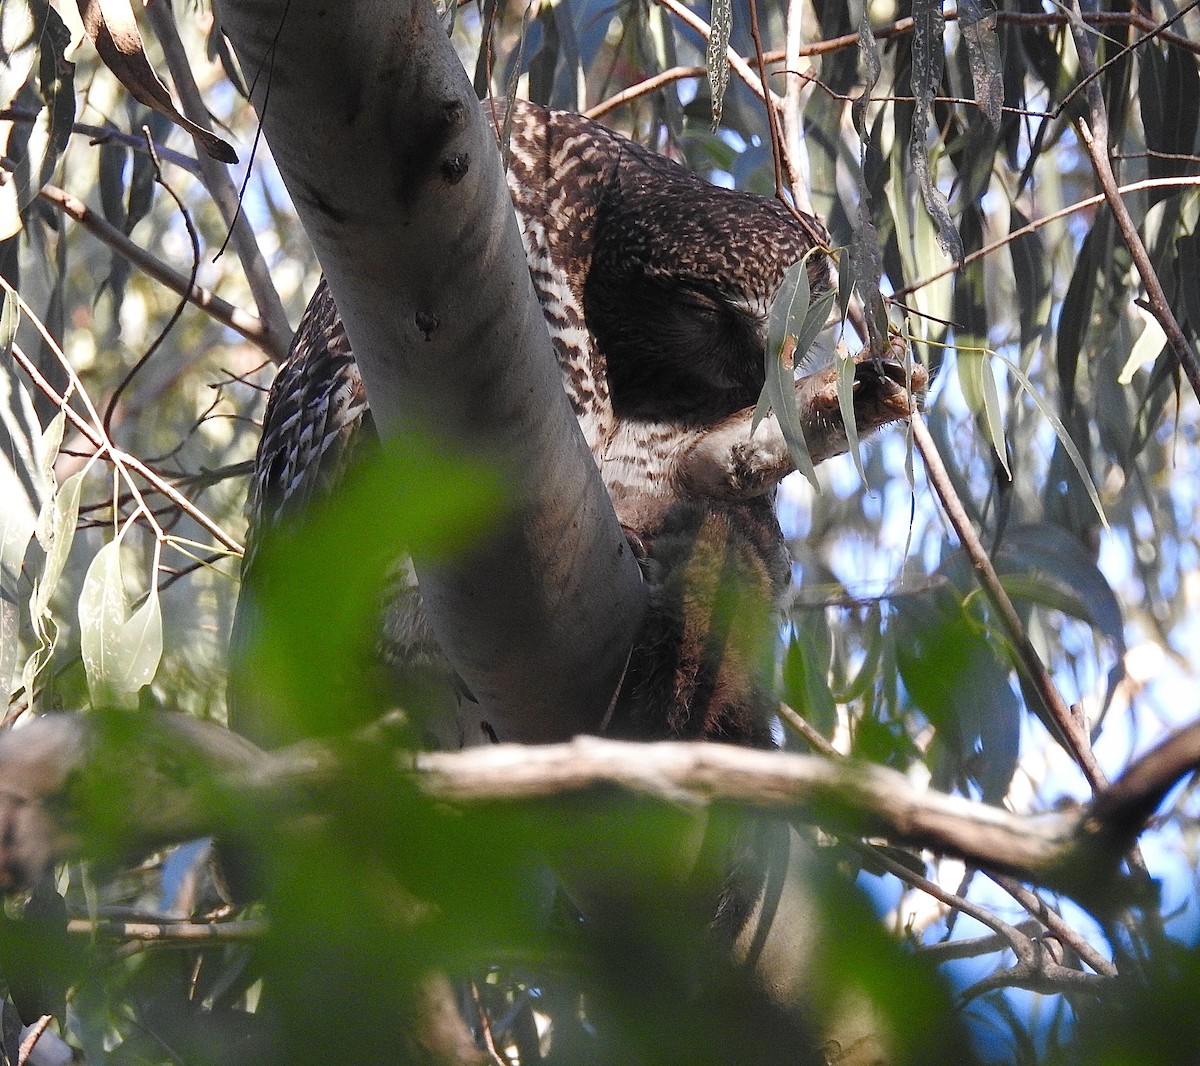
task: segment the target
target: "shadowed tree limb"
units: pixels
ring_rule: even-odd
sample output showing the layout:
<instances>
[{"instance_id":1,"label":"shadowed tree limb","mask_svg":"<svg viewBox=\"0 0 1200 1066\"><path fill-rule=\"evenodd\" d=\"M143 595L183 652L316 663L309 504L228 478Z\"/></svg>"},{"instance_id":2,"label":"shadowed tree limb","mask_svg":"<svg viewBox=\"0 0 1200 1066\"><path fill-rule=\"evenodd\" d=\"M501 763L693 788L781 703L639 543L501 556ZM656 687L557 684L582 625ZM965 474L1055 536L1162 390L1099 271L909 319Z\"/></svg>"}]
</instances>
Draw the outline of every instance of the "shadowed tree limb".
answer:
<instances>
[{"instance_id":1,"label":"shadowed tree limb","mask_svg":"<svg viewBox=\"0 0 1200 1066\"><path fill-rule=\"evenodd\" d=\"M697 809L720 803L812 823L839 834L881 836L1064 892L1088 906L1101 909L1131 892L1119 879L1119 866L1167 790L1200 766L1200 724L1179 731L1134 762L1115 783L1084 807L1027 816L915 786L903 773L871 764L702 743L627 743L585 736L565 744L537 746L499 745L453 753L400 753L396 758L396 781L413 780L426 795L449 804L533 803L570 796L626 794ZM339 745L305 742L267 754L224 728L180 715L137 719L137 728L121 739L99 729L95 715L47 715L0 735L0 887L10 890L31 883L54 860L76 852L89 814L77 782L122 767L114 786L122 788L128 844L142 849L222 830L212 796L225 791L251 803L296 799L296 820L319 814L321 793L336 794L348 771Z\"/></svg>"}]
</instances>

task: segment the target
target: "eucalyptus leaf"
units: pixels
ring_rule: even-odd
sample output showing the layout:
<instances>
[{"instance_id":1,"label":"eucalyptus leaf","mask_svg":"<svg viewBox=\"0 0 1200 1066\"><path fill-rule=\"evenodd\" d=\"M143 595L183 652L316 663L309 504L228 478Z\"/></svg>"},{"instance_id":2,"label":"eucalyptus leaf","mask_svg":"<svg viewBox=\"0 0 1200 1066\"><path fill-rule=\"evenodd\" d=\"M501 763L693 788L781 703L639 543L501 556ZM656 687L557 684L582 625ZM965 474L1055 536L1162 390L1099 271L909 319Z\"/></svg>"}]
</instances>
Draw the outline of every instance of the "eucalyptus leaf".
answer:
<instances>
[{"instance_id":1,"label":"eucalyptus leaf","mask_svg":"<svg viewBox=\"0 0 1200 1066\"><path fill-rule=\"evenodd\" d=\"M1001 57L995 26L997 17L993 11L985 13L979 0L958 0L958 23L967 48L976 103L992 125L998 127L1002 118L1003 82Z\"/></svg>"},{"instance_id":2,"label":"eucalyptus leaf","mask_svg":"<svg viewBox=\"0 0 1200 1066\"><path fill-rule=\"evenodd\" d=\"M109 706L123 708L136 707L139 690L152 680L162 655L162 622L156 586L152 580L146 601L132 613L122 565L122 537L118 536L100 549L88 567L80 594L78 607L81 651L93 707Z\"/></svg>"},{"instance_id":3,"label":"eucalyptus leaf","mask_svg":"<svg viewBox=\"0 0 1200 1066\"><path fill-rule=\"evenodd\" d=\"M995 380L987 352L962 348L958 352L958 363L960 380L964 396L972 410L984 422L990 443L1010 481L1012 474L1009 467L1002 412Z\"/></svg>"},{"instance_id":4,"label":"eucalyptus leaf","mask_svg":"<svg viewBox=\"0 0 1200 1066\"><path fill-rule=\"evenodd\" d=\"M933 177L927 139L933 99L940 89L944 65L943 39L944 17L940 0L913 0L912 10L913 26L912 65L913 90L916 98L910 146L910 164L927 212L934 223L938 242L944 252L960 264L964 257L962 242L951 216L947 199L937 186Z\"/></svg>"},{"instance_id":5,"label":"eucalyptus leaf","mask_svg":"<svg viewBox=\"0 0 1200 1066\"><path fill-rule=\"evenodd\" d=\"M76 531L82 485L86 472L82 470L70 476L47 503L42 513L46 516L46 540L42 543L47 556L41 574L36 582L30 608L32 617L36 619L45 614L64 571Z\"/></svg>"},{"instance_id":6,"label":"eucalyptus leaf","mask_svg":"<svg viewBox=\"0 0 1200 1066\"><path fill-rule=\"evenodd\" d=\"M867 484L865 472L862 461L860 444L856 421L853 384L855 379L856 363L848 353L839 350L836 356L837 378L837 392L840 411L848 442L848 449L853 459L856 470L862 483Z\"/></svg>"},{"instance_id":7,"label":"eucalyptus leaf","mask_svg":"<svg viewBox=\"0 0 1200 1066\"><path fill-rule=\"evenodd\" d=\"M1035 405L1051 426L1079 476L1091 503L1105 528L1110 527L1096 488L1078 447L1046 399L1040 395L1025 372L1008 358L998 353L992 353L993 356L1003 362Z\"/></svg>"}]
</instances>

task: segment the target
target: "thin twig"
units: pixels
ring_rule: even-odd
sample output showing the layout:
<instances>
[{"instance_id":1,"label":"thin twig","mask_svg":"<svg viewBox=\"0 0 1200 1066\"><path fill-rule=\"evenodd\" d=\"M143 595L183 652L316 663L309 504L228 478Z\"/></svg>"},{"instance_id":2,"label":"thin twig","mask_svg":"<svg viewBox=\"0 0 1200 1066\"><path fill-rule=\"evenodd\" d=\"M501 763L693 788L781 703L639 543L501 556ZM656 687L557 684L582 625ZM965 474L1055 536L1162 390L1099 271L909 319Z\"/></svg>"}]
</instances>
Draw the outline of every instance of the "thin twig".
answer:
<instances>
[{"instance_id":1,"label":"thin twig","mask_svg":"<svg viewBox=\"0 0 1200 1066\"><path fill-rule=\"evenodd\" d=\"M121 397L137 375L160 348L162 344L180 319L188 303L187 296L183 294L166 323L146 350L121 379L111 394L102 419L102 426L105 436L111 438L113 417ZM189 293L195 288L200 265L200 240L190 213L179 195L164 179L160 162L148 126L143 126L143 133L152 164L156 182L164 189L173 200L181 215L191 244L192 261L186 289Z\"/></svg>"},{"instance_id":2,"label":"thin twig","mask_svg":"<svg viewBox=\"0 0 1200 1066\"><path fill-rule=\"evenodd\" d=\"M187 278L135 243L73 195L54 185L47 185L39 192L42 199L73 219L109 247L116 251L144 273L178 294L187 296L190 302L224 325L234 330L274 360L281 361L287 354L289 337L275 337L260 318L236 307L202 286L194 285L189 290Z\"/></svg>"},{"instance_id":3,"label":"thin twig","mask_svg":"<svg viewBox=\"0 0 1200 1066\"><path fill-rule=\"evenodd\" d=\"M1118 974L1117 968L1059 914L1035 893L1012 878L1001 874L991 873L990 877L1062 942L1072 949L1086 965L1101 976L1114 977Z\"/></svg>"},{"instance_id":4,"label":"thin twig","mask_svg":"<svg viewBox=\"0 0 1200 1066\"><path fill-rule=\"evenodd\" d=\"M1199 5L1200 0L1192 0L1172 14L1163 22L1156 25L1143 36L1131 44L1121 48L1101 65L1096 65L1093 52L1091 69L1085 72L1085 77L1068 92L1055 108L1052 117L1057 118L1064 112L1072 100L1081 92L1086 90L1090 92L1090 86L1108 69L1120 62L1139 48L1156 39L1165 36L1167 29ZM1076 25L1075 19L1071 19L1073 30ZM1080 14L1077 4L1074 13Z\"/></svg>"},{"instance_id":5,"label":"thin twig","mask_svg":"<svg viewBox=\"0 0 1200 1066\"><path fill-rule=\"evenodd\" d=\"M1090 123L1081 119L1076 125L1107 203L1130 254L1146 291L1148 308L1162 328L1171 349L1188 379L1195 394L1200 398L1200 362L1176 318L1135 224L1123 200L1108 156L1109 144L1107 111L1101 86L1095 79L1089 81L1087 89ZM1073 0L1071 28L1082 72L1088 77L1096 72L1096 62L1089 31L1083 21L1077 0Z\"/></svg>"},{"instance_id":6,"label":"thin twig","mask_svg":"<svg viewBox=\"0 0 1200 1066\"><path fill-rule=\"evenodd\" d=\"M164 495L233 553L242 554L243 546L175 488L136 457L109 442L61 396L15 343L12 349L13 357L37 388L64 412L68 420L95 448L98 453L108 455L113 461L124 465L135 471L153 487Z\"/></svg>"},{"instance_id":7,"label":"thin twig","mask_svg":"<svg viewBox=\"0 0 1200 1066\"><path fill-rule=\"evenodd\" d=\"M1021 237L1034 233L1049 224L1105 202L1107 194L1101 193L1086 198L1038 218L995 241L965 256L962 264L954 264L942 269L903 288L895 291L894 298L898 300L945 277L972 263L997 251ZM1122 196L1148 190L1173 187L1200 187L1200 176L1181 176L1165 178L1146 179L1121 186L1115 191Z\"/></svg>"},{"instance_id":8,"label":"thin twig","mask_svg":"<svg viewBox=\"0 0 1200 1066\"><path fill-rule=\"evenodd\" d=\"M67 924L67 932L73 936L129 942L171 944L218 943L240 943L259 940L267 933L267 922L253 919L205 922L97 919L71 918Z\"/></svg>"},{"instance_id":9,"label":"thin twig","mask_svg":"<svg viewBox=\"0 0 1200 1066\"><path fill-rule=\"evenodd\" d=\"M775 97L771 90L765 55L763 47L758 17L757 0L749 0L750 27L760 81L763 91L761 98L767 103L766 111L771 145L776 197L782 202L788 203L784 193L785 186L783 172L783 140L779 127L779 116L774 102Z\"/></svg>"},{"instance_id":10,"label":"thin twig","mask_svg":"<svg viewBox=\"0 0 1200 1066\"><path fill-rule=\"evenodd\" d=\"M867 855L872 863L878 863L894 876L952 909L960 911L990 929L1004 940L1006 946L1010 947L1019 958L1032 952L1032 941L1024 931L1002 920L991 911L963 896L947 890L936 882L919 874L875 847L860 843L859 848Z\"/></svg>"},{"instance_id":11,"label":"thin twig","mask_svg":"<svg viewBox=\"0 0 1200 1066\"><path fill-rule=\"evenodd\" d=\"M17 1066L26 1066L30 1059L37 1044L53 1019L51 1015L43 1015L38 1020L29 1030L20 1044L18 1052Z\"/></svg>"},{"instance_id":12,"label":"thin twig","mask_svg":"<svg viewBox=\"0 0 1200 1066\"><path fill-rule=\"evenodd\" d=\"M730 46L727 50L727 57L731 68L751 91L763 102L775 95L765 89L746 61ZM711 26L678 0L655 0L661 5L708 41L711 35Z\"/></svg>"},{"instance_id":13,"label":"thin twig","mask_svg":"<svg viewBox=\"0 0 1200 1066\"><path fill-rule=\"evenodd\" d=\"M808 167L800 165L803 158L802 101L806 80L797 74L802 47L803 15L806 6L803 0L787 0L785 20L785 87L782 114L784 129L783 145L790 175L790 188L793 203L802 211L812 214L813 208L808 187ZM763 61L768 61L764 54Z\"/></svg>"},{"instance_id":14,"label":"thin twig","mask_svg":"<svg viewBox=\"0 0 1200 1066\"><path fill-rule=\"evenodd\" d=\"M831 757L841 757L841 752L812 726L797 711L781 700L777 712L782 723L797 734L817 753Z\"/></svg>"},{"instance_id":15,"label":"thin twig","mask_svg":"<svg viewBox=\"0 0 1200 1066\"><path fill-rule=\"evenodd\" d=\"M1094 756L1085 730L1066 704L1025 632L1024 627L987 554L956 492L935 444L919 412L914 411L910 420L915 444L922 457L928 478L975 571L977 579L997 613L1003 630L1015 653L1022 672L1038 693L1053 723L1093 789L1098 792L1108 783Z\"/></svg>"},{"instance_id":16,"label":"thin twig","mask_svg":"<svg viewBox=\"0 0 1200 1066\"><path fill-rule=\"evenodd\" d=\"M286 314L251 225L239 211L239 195L224 166L203 151L198 151L204 183L231 232L232 238L260 316L271 333L280 340L285 350L292 333ZM187 118L203 128L211 130L212 123L191 71L170 4L161 0L146 5L146 15L159 42Z\"/></svg>"},{"instance_id":17,"label":"thin twig","mask_svg":"<svg viewBox=\"0 0 1200 1066\"><path fill-rule=\"evenodd\" d=\"M917 955L936 964L994 954L1010 947L1008 939L1000 934L990 933L985 935L954 940L944 940L932 943L918 945L914 950ZM1044 927L1035 919L1029 918L1016 923L1012 927L1027 936L1037 936Z\"/></svg>"}]
</instances>

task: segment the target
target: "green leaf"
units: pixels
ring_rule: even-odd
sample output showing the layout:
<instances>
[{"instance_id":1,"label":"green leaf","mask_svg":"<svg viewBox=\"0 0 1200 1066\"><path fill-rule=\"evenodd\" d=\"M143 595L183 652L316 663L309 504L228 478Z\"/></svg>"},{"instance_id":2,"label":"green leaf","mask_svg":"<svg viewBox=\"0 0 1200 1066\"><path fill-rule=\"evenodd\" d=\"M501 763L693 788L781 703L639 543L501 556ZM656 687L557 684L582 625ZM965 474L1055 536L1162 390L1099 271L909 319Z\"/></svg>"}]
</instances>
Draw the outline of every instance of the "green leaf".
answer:
<instances>
[{"instance_id":1,"label":"green leaf","mask_svg":"<svg viewBox=\"0 0 1200 1066\"><path fill-rule=\"evenodd\" d=\"M1105 529L1109 529L1109 524L1094 483L1088 471L1082 455L1063 424L1044 397L1038 393L1029 377L1014 363L1003 355L993 352L991 355L1003 362L1038 409L1050 424L1076 470L1083 484L1091 502Z\"/></svg>"},{"instance_id":2,"label":"green leaf","mask_svg":"<svg viewBox=\"0 0 1200 1066\"><path fill-rule=\"evenodd\" d=\"M1050 292L1045 251L1040 234L1032 231L1009 241L1008 248L1011 260L1014 284L1017 297L1022 351L1041 339L1048 328L1045 324L1049 321ZM1027 226L1030 220L1013 205L1010 209L1010 234Z\"/></svg>"},{"instance_id":3,"label":"green leaf","mask_svg":"<svg viewBox=\"0 0 1200 1066\"><path fill-rule=\"evenodd\" d=\"M830 290L813 303L807 269L808 254L790 267L771 306L768 319L768 339L765 351L765 395L778 420L793 463L818 492L819 488L796 403L794 367L796 360L808 351L825 322L835 294ZM795 336L795 357L789 367L783 353L787 336Z\"/></svg>"},{"instance_id":4,"label":"green leaf","mask_svg":"<svg viewBox=\"0 0 1200 1066\"><path fill-rule=\"evenodd\" d=\"M1060 526L1049 523L1018 527L1007 532L996 559L997 566L1005 586L1025 574L1027 583L1019 594L1031 602L1056 609L1086 622L1107 639L1115 650L1119 661L1123 658L1126 647L1123 612L1115 593L1095 562L1092 554L1076 537Z\"/></svg>"},{"instance_id":5,"label":"green leaf","mask_svg":"<svg viewBox=\"0 0 1200 1066\"><path fill-rule=\"evenodd\" d=\"M102 547L89 565L81 590L78 607L82 656L93 707L135 708L139 690L153 679L162 655L162 623L156 584L151 580L149 593L141 607L131 613L122 565L122 535Z\"/></svg>"},{"instance_id":6,"label":"green leaf","mask_svg":"<svg viewBox=\"0 0 1200 1066\"><path fill-rule=\"evenodd\" d=\"M809 310L811 302L811 290L807 269L807 256L790 266L771 305L768 318L767 345L769 353L779 353L787 336L796 334L798 328L795 322L803 321Z\"/></svg>"},{"instance_id":7,"label":"green leaf","mask_svg":"<svg viewBox=\"0 0 1200 1066\"><path fill-rule=\"evenodd\" d=\"M836 702L828 681L829 635L825 629L823 615L815 614L797 622L797 632L788 644L783 670L784 691L787 702L803 715L804 719L826 738L832 737L837 723ZM823 658L818 655L818 650L825 652ZM818 627L825 631L818 632Z\"/></svg>"},{"instance_id":8,"label":"green leaf","mask_svg":"<svg viewBox=\"0 0 1200 1066\"><path fill-rule=\"evenodd\" d=\"M849 251L850 273L865 310L870 351L883 352L887 336L886 315L882 297L882 271L879 236L871 213L871 199L866 180L867 156L871 141L867 118L867 104L882 70L878 46L870 26L868 4L863 3L858 28L858 46L863 68L864 89L852 106L853 121L861 143L858 165L854 170L858 191L857 213Z\"/></svg>"},{"instance_id":9,"label":"green leaf","mask_svg":"<svg viewBox=\"0 0 1200 1066\"><path fill-rule=\"evenodd\" d=\"M853 385L855 378L856 363L849 353L839 350L836 356L837 375L837 392L840 411L848 442L848 449L852 457L860 480L866 486L866 476L862 461L859 437L857 431Z\"/></svg>"},{"instance_id":10,"label":"green leaf","mask_svg":"<svg viewBox=\"0 0 1200 1066\"><path fill-rule=\"evenodd\" d=\"M950 762L937 786L952 789L964 776L976 781L986 802L999 803L1006 794L1019 757L1020 706L1010 683L1010 667L998 654L978 618L966 611L954 587L945 583L923 595L899 599L891 629L901 678L914 704L923 711L939 735Z\"/></svg>"},{"instance_id":11,"label":"green leaf","mask_svg":"<svg viewBox=\"0 0 1200 1066\"><path fill-rule=\"evenodd\" d=\"M4 363L0 368L0 501L0 596L0 695L8 696L19 659L20 595L20 579L25 555L36 526L36 515L27 487L32 469L36 464L31 436L38 424L31 397L23 386L8 370L10 364ZM4 320L12 301L6 301L0 315L0 332L4 327Z\"/></svg>"},{"instance_id":12,"label":"green leaf","mask_svg":"<svg viewBox=\"0 0 1200 1066\"><path fill-rule=\"evenodd\" d=\"M958 352L959 377L965 399L975 415L982 419L987 431L990 442L1009 480L1013 477L1009 467L1000 400L988 355L985 351L960 348Z\"/></svg>"},{"instance_id":13,"label":"green leaf","mask_svg":"<svg viewBox=\"0 0 1200 1066\"><path fill-rule=\"evenodd\" d=\"M805 438L795 399L795 379L792 367L786 364L782 351L773 357L768 347L766 359L767 363L766 387L772 408L777 418L793 464L803 474L816 491L820 490Z\"/></svg>"},{"instance_id":14,"label":"green leaf","mask_svg":"<svg viewBox=\"0 0 1200 1066\"><path fill-rule=\"evenodd\" d=\"M45 614L64 570L76 531L82 484L86 471L81 470L69 477L47 502L39 519L39 540L47 554L42 573L36 582L30 608L32 617L36 619Z\"/></svg>"},{"instance_id":15,"label":"green leaf","mask_svg":"<svg viewBox=\"0 0 1200 1066\"><path fill-rule=\"evenodd\" d=\"M6 144L0 145L8 159L9 178L0 187L0 241L20 231L21 213L51 177L69 138L74 117L73 65L64 58L71 36L58 13L44 0L6 0L0 7L0 53L6 61L0 64L0 107L19 105L37 112L33 121L14 124L9 128Z\"/></svg>"}]
</instances>

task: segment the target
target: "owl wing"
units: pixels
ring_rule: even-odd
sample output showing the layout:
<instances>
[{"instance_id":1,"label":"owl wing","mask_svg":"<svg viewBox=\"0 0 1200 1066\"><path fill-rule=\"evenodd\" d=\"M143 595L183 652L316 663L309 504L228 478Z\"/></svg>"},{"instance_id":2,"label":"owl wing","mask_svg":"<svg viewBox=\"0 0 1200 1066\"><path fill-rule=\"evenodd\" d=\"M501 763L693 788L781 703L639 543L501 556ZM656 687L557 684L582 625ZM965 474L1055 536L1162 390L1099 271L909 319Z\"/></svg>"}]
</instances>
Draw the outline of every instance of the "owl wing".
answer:
<instances>
[{"instance_id":1,"label":"owl wing","mask_svg":"<svg viewBox=\"0 0 1200 1066\"><path fill-rule=\"evenodd\" d=\"M278 528L303 516L312 505L331 494L357 457L377 447L377 437L368 406L365 390L330 290L323 278L307 307L290 349L273 383L266 408L247 505L248 526L239 593L230 637L231 669L227 695L229 725L253 741L269 747L297 739L258 711L254 679L238 665L257 629L259 604L267 576L256 560L262 543Z\"/></svg>"},{"instance_id":2,"label":"owl wing","mask_svg":"<svg viewBox=\"0 0 1200 1066\"><path fill-rule=\"evenodd\" d=\"M305 513L313 503L331 494L356 458L377 446L377 437L360 373L329 287L323 277L306 309L287 358L271 387L247 505L249 526L243 568L243 581L253 568L254 557L265 533Z\"/></svg>"}]
</instances>

